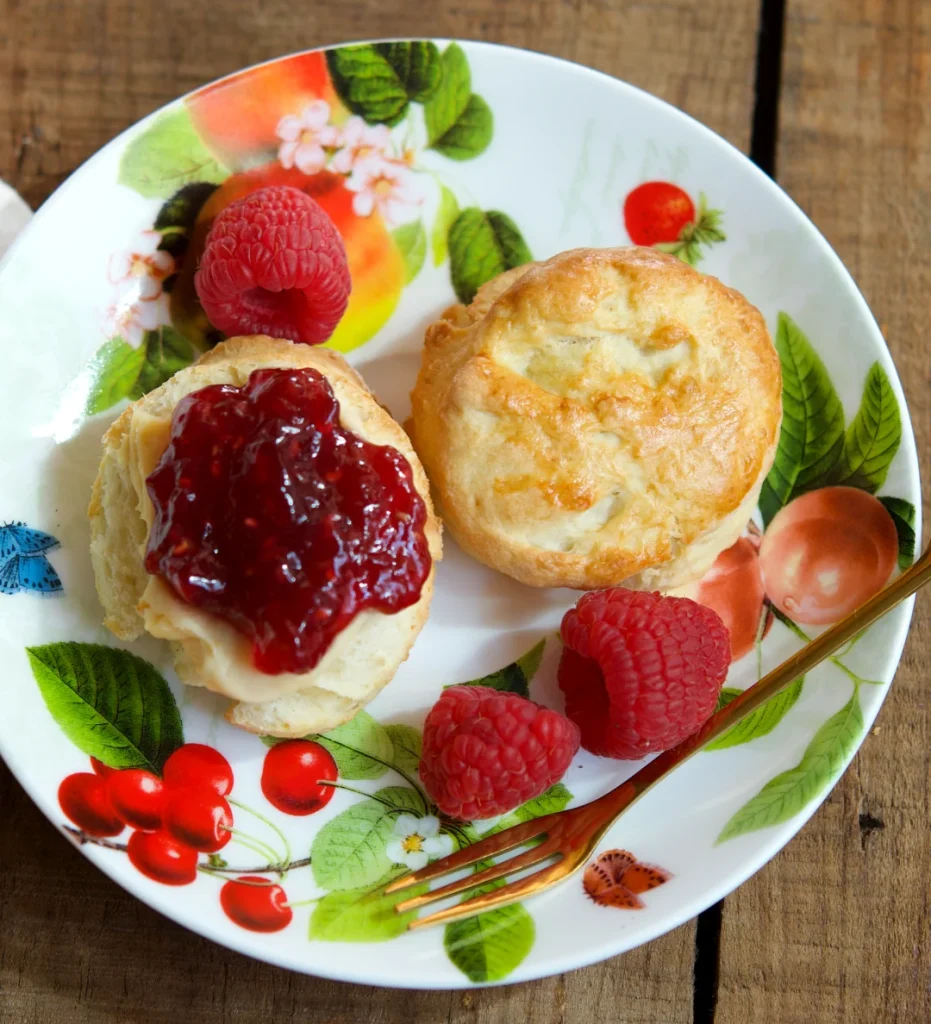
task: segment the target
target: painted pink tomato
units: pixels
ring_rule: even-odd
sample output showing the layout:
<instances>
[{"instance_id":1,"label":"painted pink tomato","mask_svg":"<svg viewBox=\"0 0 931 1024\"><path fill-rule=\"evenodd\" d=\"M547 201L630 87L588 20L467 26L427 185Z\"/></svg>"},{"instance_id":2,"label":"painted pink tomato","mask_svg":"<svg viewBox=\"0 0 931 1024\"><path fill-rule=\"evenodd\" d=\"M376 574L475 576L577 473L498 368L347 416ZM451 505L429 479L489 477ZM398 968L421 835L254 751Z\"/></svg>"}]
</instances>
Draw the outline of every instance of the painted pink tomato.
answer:
<instances>
[{"instance_id":1,"label":"painted pink tomato","mask_svg":"<svg viewBox=\"0 0 931 1024\"><path fill-rule=\"evenodd\" d=\"M753 649L759 628L764 599L764 588L756 546L750 538L742 537L718 556L712 567L699 583L695 600L718 613L729 632L732 662L742 658Z\"/></svg>"},{"instance_id":2,"label":"painted pink tomato","mask_svg":"<svg viewBox=\"0 0 931 1024\"><path fill-rule=\"evenodd\" d=\"M799 623L817 625L835 622L862 604L887 582L895 566L898 549L897 533L891 517L880 501L865 491L845 486L818 489L796 498L776 514L763 537L759 559L765 592L776 608Z\"/></svg>"}]
</instances>

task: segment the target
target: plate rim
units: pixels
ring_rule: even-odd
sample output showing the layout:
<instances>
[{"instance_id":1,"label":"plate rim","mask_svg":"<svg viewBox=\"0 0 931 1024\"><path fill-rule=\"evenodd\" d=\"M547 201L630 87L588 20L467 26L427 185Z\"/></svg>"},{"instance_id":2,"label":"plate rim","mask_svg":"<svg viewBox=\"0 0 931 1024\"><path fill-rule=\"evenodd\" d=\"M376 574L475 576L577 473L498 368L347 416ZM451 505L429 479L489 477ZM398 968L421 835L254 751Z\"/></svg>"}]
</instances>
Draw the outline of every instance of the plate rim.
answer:
<instances>
[{"instance_id":1,"label":"plate rim","mask_svg":"<svg viewBox=\"0 0 931 1024\"><path fill-rule=\"evenodd\" d=\"M553 956L541 961L527 961L501 981L475 983L464 977L436 982L377 977L352 968L338 972L301 962L277 950L265 956L249 945L251 934L217 930L207 922L188 924L176 917L177 905L168 892L139 892L108 867L112 862L98 848L76 842L62 831L52 800L33 786L26 764L5 749L0 734L0 754L18 783L59 834L122 889L175 924L225 948L276 967L330 980L389 988L428 991L498 987L533 981L600 963L651 942L681 926L736 890L787 846L828 799L865 741L894 681L912 623L916 597L904 601L895 633L887 647L891 676L873 710L864 713L864 731L828 788L795 816L775 829L772 838L762 843L758 855L749 859L724 882L680 904L676 912L657 921L656 926L639 932L635 944L624 942L625 931L619 931L616 949L562 956L556 965ZM827 257L871 334L876 354L885 351L892 369L902 416L902 453L908 460L919 496L923 493L911 412L896 364L871 309L849 270L818 227L792 196L733 143L684 110L638 86L582 63L532 49L464 37L402 35L348 40L297 50L249 65L203 83L165 103L131 124L80 163L46 198L0 261L0 277L13 262L33 227L59 206L79 178L107 153L125 144L126 138L200 90L217 85L257 69L339 47L396 42L423 41L441 44L459 43L470 48L499 51L537 65L560 65L574 75L601 80L604 86L621 90L682 123L690 123L707 142L730 152L778 202L786 203L802 221L823 256ZM922 536L922 503L916 502L915 538L919 551ZM368 947L371 943L355 943L355 948Z\"/></svg>"}]
</instances>

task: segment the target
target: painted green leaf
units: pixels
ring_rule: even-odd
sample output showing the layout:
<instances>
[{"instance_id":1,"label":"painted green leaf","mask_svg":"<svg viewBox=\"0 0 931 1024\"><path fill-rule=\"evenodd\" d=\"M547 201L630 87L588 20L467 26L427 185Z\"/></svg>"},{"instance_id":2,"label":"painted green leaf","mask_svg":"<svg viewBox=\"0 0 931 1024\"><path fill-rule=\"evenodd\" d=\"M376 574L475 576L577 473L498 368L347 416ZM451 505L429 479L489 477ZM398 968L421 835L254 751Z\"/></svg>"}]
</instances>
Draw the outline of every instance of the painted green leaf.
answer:
<instances>
[{"instance_id":1,"label":"painted green leaf","mask_svg":"<svg viewBox=\"0 0 931 1024\"><path fill-rule=\"evenodd\" d=\"M312 868L316 884L324 888L338 890L358 889L371 887L386 874L391 866L384 849L392 834L397 811L424 813L419 794L409 787L386 787L374 793L372 797L355 804L325 824L315 837L311 848Z\"/></svg>"},{"instance_id":2,"label":"painted green leaf","mask_svg":"<svg viewBox=\"0 0 931 1024\"><path fill-rule=\"evenodd\" d=\"M432 142L432 148L451 159L462 161L475 158L487 149L493 137L494 121L492 112L486 101L480 96L473 93L469 98L465 108L455 122L441 135Z\"/></svg>"},{"instance_id":3,"label":"painted green leaf","mask_svg":"<svg viewBox=\"0 0 931 1024\"><path fill-rule=\"evenodd\" d=\"M480 286L506 270L529 262L532 258L518 228L509 217L497 211L484 212L474 206L461 211L451 226L448 236L451 278L457 296L462 303L470 303Z\"/></svg>"},{"instance_id":4,"label":"painted green leaf","mask_svg":"<svg viewBox=\"0 0 931 1024\"><path fill-rule=\"evenodd\" d=\"M374 49L388 61L403 86L408 97L412 100L424 103L434 93L440 82L442 73L439 50L433 42L425 41L403 41L377 44Z\"/></svg>"},{"instance_id":5,"label":"painted green leaf","mask_svg":"<svg viewBox=\"0 0 931 1024\"><path fill-rule=\"evenodd\" d=\"M505 265L508 269L526 264L532 260L532 256L518 228L512 219L503 213L491 210L486 212L486 217L492 228L499 248L503 257Z\"/></svg>"},{"instance_id":6,"label":"painted green leaf","mask_svg":"<svg viewBox=\"0 0 931 1024\"><path fill-rule=\"evenodd\" d=\"M448 924L444 931L444 947L452 963L473 982L479 983L499 981L511 974L529 953L535 939L535 926L530 914L518 903L482 913L472 918Z\"/></svg>"},{"instance_id":7,"label":"painted green leaf","mask_svg":"<svg viewBox=\"0 0 931 1024\"><path fill-rule=\"evenodd\" d=\"M540 641L514 662L492 673L459 685L482 686L505 692L510 692L525 697L529 697L529 684L538 669L541 662L545 646L545 639Z\"/></svg>"},{"instance_id":8,"label":"painted green leaf","mask_svg":"<svg viewBox=\"0 0 931 1024\"><path fill-rule=\"evenodd\" d=\"M438 86L424 105L424 115L429 147L433 145L453 127L466 110L471 96L471 76L467 58L461 47L453 43L441 54L441 76Z\"/></svg>"},{"instance_id":9,"label":"painted green leaf","mask_svg":"<svg viewBox=\"0 0 931 1024\"><path fill-rule=\"evenodd\" d=\"M782 692L777 694L717 739L707 744L704 749L708 751L720 750L743 744L771 733L796 702L801 694L805 677L800 677Z\"/></svg>"},{"instance_id":10,"label":"painted green leaf","mask_svg":"<svg viewBox=\"0 0 931 1024\"><path fill-rule=\"evenodd\" d=\"M377 779L386 773L393 761L394 749L391 738L386 729L365 711L360 711L352 720L323 735L307 737L324 746L333 756L341 777L347 780Z\"/></svg>"},{"instance_id":11,"label":"painted green leaf","mask_svg":"<svg viewBox=\"0 0 931 1024\"><path fill-rule=\"evenodd\" d=\"M572 793L560 782L552 786L539 796L519 806L514 812L519 821L524 822L563 810L572 799Z\"/></svg>"},{"instance_id":12,"label":"painted green leaf","mask_svg":"<svg viewBox=\"0 0 931 1024\"><path fill-rule=\"evenodd\" d=\"M198 354L188 340L170 325L165 325L145 333L143 343L136 349L119 337L108 340L96 353L88 368L92 381L86 406L87 414L92 415L104 411L123 399L135 400L157 387L179 370L191 364Z\"/></svg>"},{"instance_id":13,"label":"painted green leaf","mask_svg":"<svg viewBox=\"0 0 931 1024\"><path fill-rule=\"evenodd\" d=\"M328 66L334 86L343 103L353 112L371 124L383 123L392 126L401 121L407 112L409 101L408 92L392 64L373 44L363 44L328 50L326 56Z\"/></svg>"},{"instance_id":14,"label":"painted green leaf","mask_svg":"<svg viewBox=\"0 0 931 1024\"><path fill-rule=\"evenodd\" d=\"M394 908L400 901L425 892L427 885L413 887L387 896L381 891L391 881L407 871L394 867L372 887L332 892L323 897L315 906L309 922L309 939L336 942L375 942L388 940L403 934L409 923L418 915L416 909L403 914L396 913Z\"/></svg>"},{"instance_id":15,"label":"painted green leaf","mask_svg":"<svg viewBox=\"0 0 931 1024\"><path fill-rule=\"evenodd\" d=\"M764 524L768 524L779 509L801 494L827 483L844 446L844 411L826 369L805 335L786 313L780 313L775 343L782 364L783 384L783 421L773 466L763 484L759 504Z\"/></svg>"},{"instance_id":16,"label":"painted green leaf","mask_svg":"<svg viewBox=\"0 0 931 1024\"><path fill-rule=\"evenodd\" d=\"M728 704L743 692L739 689L724 687L719 694L716 706L715 711L719 710Z\"/></svg>"},{"instance_id":17,"label":"painted green leaf","mask_svg":"<svg viewBox=\"0 0 931 1024\"><path fill-rule=\"evenodd\" d=\"M890 382L880 364L876 361L868 372L859 410L847 429L840 457L831 475L831 483L853 486L875 493L885 480L890 465L899 447L901 439L901 423L898 403Z\"/></svg>"},{"instance_id":18,"label":"painted green leaf","mask_svg":"<svg viewBox=\"0 0 931 1024\"><path fill-rule=\"evenodd\" d=\"M392 235L394 242L402 256L405 268L405 284L409 284L421 270L425 260L427 243L425 230L421 221L417 220L399 227L393 231Z\"/></svg>"},{"instance_id":19,"label":"painted green leaf","mask_svg":"<svg viewBox=\"0 0 931 1024\"><path fill-rule=\"evenodd\" d=\"M459 214L459 207L457 199L450 189L440 185L440 201L436 217L431 233L431 242L434 266L439 266L446 260L448 252L448 233L451 226Z\"/></svg>"},{"instance_id":20,"label":"painted green leaf","mask_svg":"<svg viewBox=\"0 0 931 1024\"><path fill-rule=\"evenodd\" d=\"M177 371L191 364L197 356L195 349L188 340L170 325L164 325L146 333L142 348L145 354L137 378L128 394L130 399L138 399L168 380Z\"/></svg>"},{"instance_id":21,"label":"painted green leaf","mask_svg":"<svg viewBox=\"0 0 931 1024\"><path fill-rule=\"evenodd\" d=\"M230 173L213 156L198 135L185 108L177 107L158 116L146 130L131 141L121 157L118 182L132 188L146 198L169 198L183 186L195 182L221 183Z\"/></svg>"},{"instance_id":22,"label":"painted green leaf","mask_svg":"<svg viewBox=\"0 0 931 1024\"><path fill-rule=\"evenodd\" d=\"M825 788L838 773L863 731L863 718L859 700L859 688L855 687L851 699L818 730L806 749L798 765L774 777L730 819L718 837L717 843L763 828L787 821L798 813Z\"/></svg>"},{"instance_id":23,"label":"painted green leaf","mask_svg":"<svg viewBox=\"0 0 931 1024\"><path fill-rule=\"evenodd\" d=\"M393 746L393 754L392 763L399 769L409 775L415 775L418 769L422 747L422 737L420 731L412 726L398 723L385 726L385 730L390 738Z\"/></svg>"},{"instance_id":24,"label":"painted green leaf","mask_svg":"<svg viewBox=\"0 0 931 1024\"><path fill-rule=\"evenodd\" d=\"M195 182L183 186L163 204L154 222L154 229L164 232L174 230L188 231L192 228L203 206L216 189L218 185L208 182Z\"/></svg>"},{"instance_id":25,"label":"painted green leaf","mask_svg":"<svg viewBox=\"0 0 931 1024\"><path fill-rule=\"evenodd\" d=\"M89 367L89 372L92 382L86 405L87 415L94 415L108 409L130 395L139 377L145 358L145 347L133 348L119 336L106 342L95 355Z\"/></svg>"},{"instance_id":26,"label":"painted green leaf","mask_svg":"<svg viewBox=\"0 0 931 1024\"><path fill-rule=\"evenodd\" d=\"M546 640L544 638L527 651L524 655L517 659L517 665L523 673L528 683L534 678L541 664L545 648Z\"/></svg>"},{"instance_id":27,"label":"painted green leaf","mask_svg":"<svg viewBox=\"0 0 931 1024\"><path fill-rule=\"evenodd\" d=\"M893 497L883 496L878 499L887 510L892 518L896 528L898 539L898 562L899 568L904 570L910 566L914 560L915 546L915 524L916 514L914 505L907 500Z\"/></svg>"},{"instance_id":28,"label":"painted green leaf","mask_svg":"<svg viewBox=\"0 0 931 1024\"><path fill-rule=\"evenodd\" d=\"M31 668L50 713L67 737L83 752L114 768L143 767L159 774L167 757L184 742L182 725L176 702L165 680L150 663L126 651L95 644L64 642L26 648Z\"/></svg>"}]
</instances>

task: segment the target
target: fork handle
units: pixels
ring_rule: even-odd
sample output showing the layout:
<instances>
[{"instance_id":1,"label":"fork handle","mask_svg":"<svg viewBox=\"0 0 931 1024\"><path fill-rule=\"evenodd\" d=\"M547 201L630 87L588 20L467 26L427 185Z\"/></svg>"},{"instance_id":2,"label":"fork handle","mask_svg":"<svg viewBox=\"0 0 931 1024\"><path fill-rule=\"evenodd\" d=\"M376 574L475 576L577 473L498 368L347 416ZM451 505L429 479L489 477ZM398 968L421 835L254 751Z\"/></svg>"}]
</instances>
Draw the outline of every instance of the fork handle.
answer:
<instances>
[{"instance_id":1,"label":"fork handle","mask_svg":"<svg viewBox=\"0 0 931 1024\"><path fill-rule=\"evenodd\" d=\"M931 543L918 560L908 569L859 607L817 637L711 716L696 733L659 755L623 783L588 806L604 822L598 831L599 838L622 812L649 789L707 744L722 734L831 655L844 644L931 580Z\"/></svg>"}]
</instances>

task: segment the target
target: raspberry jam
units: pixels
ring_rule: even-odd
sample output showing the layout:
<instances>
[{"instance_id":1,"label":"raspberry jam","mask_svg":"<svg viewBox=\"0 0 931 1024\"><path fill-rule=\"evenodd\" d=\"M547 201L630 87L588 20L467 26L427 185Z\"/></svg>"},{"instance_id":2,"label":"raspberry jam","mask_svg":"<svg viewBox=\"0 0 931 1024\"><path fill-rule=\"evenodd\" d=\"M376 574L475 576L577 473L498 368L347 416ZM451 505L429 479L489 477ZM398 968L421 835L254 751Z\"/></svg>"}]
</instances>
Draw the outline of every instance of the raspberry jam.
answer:
<instances>
[{"instance_id":1,"label":"raspberry jam","mask_svg":"<svg viewBox=\"0 0 931 1024\"><path fill-rule=\"evenodd\" d=\"M265 369L253 371L243 388L216 384L186 396L175 408L169 445L146 484L155 512L145 563L147 572L161 576L182 600L226 620L251 641L255 667L266 674L302 673L314 668L335 637L364 608L393 613L416 603L431 569L431 558L424 532L427 510L413 483L411 466L397 449L368 443L339 425L339 404L327 380L314 369Z\"/></svg>"}]
</instances>

